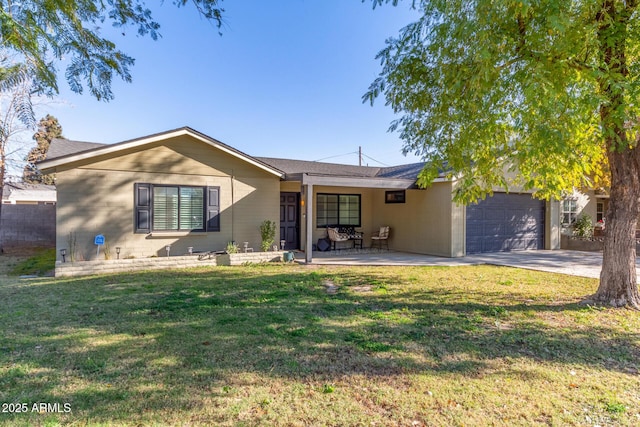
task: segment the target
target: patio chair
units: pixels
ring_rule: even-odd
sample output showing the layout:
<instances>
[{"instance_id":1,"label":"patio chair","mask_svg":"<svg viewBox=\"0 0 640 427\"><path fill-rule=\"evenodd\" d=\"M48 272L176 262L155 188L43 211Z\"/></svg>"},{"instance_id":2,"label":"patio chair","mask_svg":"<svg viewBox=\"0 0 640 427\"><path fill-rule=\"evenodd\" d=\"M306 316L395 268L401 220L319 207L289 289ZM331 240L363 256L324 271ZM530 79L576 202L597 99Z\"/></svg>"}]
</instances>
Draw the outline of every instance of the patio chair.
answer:
<instances>
[{"instance_id":1,"label":"patio chair","mask_svg":"<svg viewBox=\"0 0 640 427\"><path fill-rule=\"evenodd\" d=\"M332 246L332 250L336 250L336 242L350 241L350 237L348 234L344 233L339 233L338 229L336 228L328 227L327 230L328 236L331 242Z\"/></svg>"},{"instance_id":2,"label":"patio chair","mask_svg":"<svg viewBox=\"0 0 640 427\"><path fill-rule=\"evenodd\" d=\"M372 235L371 239L372 239L371 247L373 248L375 243L377 242L379 249L380 247L381 250L382 246L383 241L388 251L389 247L388 246L388 240L389 236L390 228L389 226L381 226L378 232Z\"/></svg>"}]
</instances>

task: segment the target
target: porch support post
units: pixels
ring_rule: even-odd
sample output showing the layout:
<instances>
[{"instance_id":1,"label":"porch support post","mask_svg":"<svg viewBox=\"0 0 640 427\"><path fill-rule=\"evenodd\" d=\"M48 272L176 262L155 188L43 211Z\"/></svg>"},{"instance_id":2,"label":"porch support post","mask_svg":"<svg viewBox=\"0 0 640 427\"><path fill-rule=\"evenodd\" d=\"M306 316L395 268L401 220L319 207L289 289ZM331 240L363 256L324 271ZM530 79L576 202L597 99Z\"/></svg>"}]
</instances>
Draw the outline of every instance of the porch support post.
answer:
<instances>
[{"instance_id":1,"label":"porch support post","mask_svg":"<svg viewBox=\"0 0 640 427\"><path fill-rule=\"evenodd\" d=\"M305 263L312 263L313 234L313 184L309 183L305 185L305 190L306 222L305 257Z\"/></svg>"}]
</instances>

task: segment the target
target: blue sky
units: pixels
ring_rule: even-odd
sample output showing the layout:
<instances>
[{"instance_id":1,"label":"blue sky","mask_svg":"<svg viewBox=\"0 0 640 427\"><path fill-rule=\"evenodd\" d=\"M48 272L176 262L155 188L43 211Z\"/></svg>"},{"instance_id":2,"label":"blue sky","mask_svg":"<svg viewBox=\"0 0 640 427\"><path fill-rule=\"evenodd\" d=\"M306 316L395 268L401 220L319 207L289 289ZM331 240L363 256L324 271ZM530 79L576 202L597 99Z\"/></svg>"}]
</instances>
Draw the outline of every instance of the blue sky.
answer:
<instances>
[{"instance_id":1,"label":"blue sky","mask_svg":"<svg viewBox=\"0 0 640 427\"><path fill-rule=\"evenodd\" d=\"M155 18L161 25L162 38L155 42L148 37L137 37L131 28L125 36L116 31L108 30L119 48L135 58L136 63L132 70L133 83L114 82L115 99L107 103L94 100L87 94L79 96L70 92L65 81L60 81L62 104L47 105L46 111L59 118L65 137L77 140L111 143L185 126L189 126L251 155L315 160L326 159L336 163L358 164L357 150L360 145L364 154L377 161L365 158L365 163L372 165L393 165L418 161L417 157L401 155L402 142L397 135L386 132L394 116L381 98L373 107L360 100L381 69L375 55L384 45L385 39L396 35L401 28L416 18L417 12L410 9L409 2L373 9L370 0L290 0L278 2L226 0L222 37L214 25L199 17L193 8L177 9L168 2L153 9Z\"/></svg>"}]
</instances>

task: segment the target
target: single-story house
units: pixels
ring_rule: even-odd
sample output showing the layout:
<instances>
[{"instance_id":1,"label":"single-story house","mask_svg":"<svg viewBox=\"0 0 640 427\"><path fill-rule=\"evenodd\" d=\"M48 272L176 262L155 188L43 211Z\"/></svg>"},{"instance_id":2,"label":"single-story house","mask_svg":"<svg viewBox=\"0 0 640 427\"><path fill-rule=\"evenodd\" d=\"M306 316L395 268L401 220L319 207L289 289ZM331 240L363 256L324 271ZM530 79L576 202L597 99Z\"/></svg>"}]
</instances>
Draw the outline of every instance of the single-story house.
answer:
<instances>
[{"instance_id":1,"label":"single-story house","mask_svg":"<svg viewBox=\"0 0 640 427\"><path fill-rule=\"evenodd\" d=\"M355 166L276 158L254 157L190 128L185 127L110 145L56 139L52 142L47 159L38 165L43 173L56 173L58 197L57 210L57 250L73 247L79 260L95 257L94 236L103 235L110 248L121 247L121 257L165 256L165 246L170 245L171 254L185 254L190 246L195 251L223 250L230 241L260 248L260 224L267 219L280 224L280 239L286 240L286 249L304 250L306 262L310 262L318 239L325 238L328 225L350 226L363 233L365 246L369 245L371 233L383 225L390 226L389 247L393 250L449 257L460 257L470 253L532 249L558 249L560 237L560 202L535 200L527 193L497 193L475 205L463 206L451 201L455 182L441 175L428 189L417 188L416 179L423 163L390 167Z\"/></svg>"}]
</instances>

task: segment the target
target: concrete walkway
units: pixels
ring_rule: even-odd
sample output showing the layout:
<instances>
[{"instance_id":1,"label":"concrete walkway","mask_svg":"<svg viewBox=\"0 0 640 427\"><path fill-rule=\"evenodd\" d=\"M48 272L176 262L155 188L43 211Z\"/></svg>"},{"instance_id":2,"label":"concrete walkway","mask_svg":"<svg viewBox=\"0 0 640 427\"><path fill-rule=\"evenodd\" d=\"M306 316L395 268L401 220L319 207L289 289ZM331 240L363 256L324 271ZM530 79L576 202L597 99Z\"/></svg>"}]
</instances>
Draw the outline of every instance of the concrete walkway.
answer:
<instances>
[{"instance_id":1,"label":"concrete walkway","mask_svg":"<svg viewBox=\"0 0 640 427\"><path fill-rule=\"evenodd\" d=\"M326 252L314 252L313 264L322 265L353 265L392 266L405 265L428 266L453 266L486 264L522 268L593 278L599 278L602 262L602 252L586 252L563 250L538 250L528 251L493 253L471 255L461 258L447 258L390 251L377 253L352 253L348 251ZM636 263L636 268L640 269L640 263Z\"/></svg>"}]
</instances>

